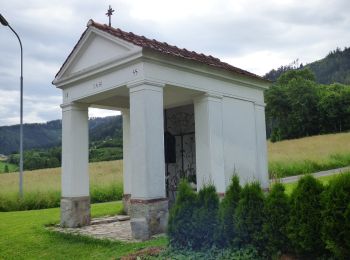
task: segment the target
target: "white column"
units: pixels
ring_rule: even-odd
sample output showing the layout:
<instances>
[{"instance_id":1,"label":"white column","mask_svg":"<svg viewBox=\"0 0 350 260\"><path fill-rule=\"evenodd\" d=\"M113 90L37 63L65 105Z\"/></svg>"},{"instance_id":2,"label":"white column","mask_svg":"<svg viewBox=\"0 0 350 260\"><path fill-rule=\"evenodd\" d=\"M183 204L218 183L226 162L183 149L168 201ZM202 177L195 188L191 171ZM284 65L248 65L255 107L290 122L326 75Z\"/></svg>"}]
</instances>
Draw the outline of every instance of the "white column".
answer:
<instances>
[{"instance_id":1,"label":"white column","mask_svg":"<svg viewBox=\"0 0 350 260\"><path fill-rule=\"evenodd\" d=\"M132 175L131 169L130 150L130 114L129 109L124 109L120 112L122 112L123 124L123 185L124 195L131 195Z\"/></svg>"},{"instance_id":2,"label":"white column","mask_svg":"<svg viewBox=\"0 0 350 260\"><path fill-rule=\"evenodd\" d=\"M224 193L226 188L225 183L224 165L223 144L223 112L222 97L208 94L206 94L195 98L194 102L195 120L196 155L197 189L200 189L204 185L210 183L214 184L218 193Z\"/></svg>"},{"instance_id":3,"label":"white column","mask_svg":"<svg viewBox=\"0 0 350 260\"><path fill-rule=\"evenodd\" d=\"M261 105L256 103L254 104L255 110L255 120L256 142L256 149L257 153L256 168L256 176L258 177L262 187L266 189L269 188L268 164L267 159L267 145L266 136L265 109L264 105Z\"/></svg>"},{"instance_id":4,"label":"white column","mask_svg":"<svg viewBox=\"0 0 350 260\"><path fill-rule=\"evenodd\" d=\"M89 153L88 138L88 106L81 104L71 103L62 106L62 169L61 180L62 184L61 199L61 225L65 227L77 227L87 225L90 223L90 208L89 185L88 160Z\"/></svg>"},{"instance_id":5,"label":"white column","mask_svg":"<svg viewBox=\"0 0 350 260\"><path fill-rule=\"evenodd\" d=\"M73 104L62 105L62 174L61 178L62 182L62 197L78 197L89 196L89 185L88 162L89 157L88 136L88 106L80 104Z\"/></svg>"},{"instance_id":6,"label":"white column","mask_svg":"<svg viewBox=\"0 0 350 260\"><path fill-rule=\"evenodd\" d=\"M131 199L140 199L142 200L164 198L166 197L165 188L165 171L164 148L164 135L163 112L163 86L155 84L145 83L129 86L130 92L130 131L131 151L132 173L132 195Z\"/></svg>"}]
</instances>

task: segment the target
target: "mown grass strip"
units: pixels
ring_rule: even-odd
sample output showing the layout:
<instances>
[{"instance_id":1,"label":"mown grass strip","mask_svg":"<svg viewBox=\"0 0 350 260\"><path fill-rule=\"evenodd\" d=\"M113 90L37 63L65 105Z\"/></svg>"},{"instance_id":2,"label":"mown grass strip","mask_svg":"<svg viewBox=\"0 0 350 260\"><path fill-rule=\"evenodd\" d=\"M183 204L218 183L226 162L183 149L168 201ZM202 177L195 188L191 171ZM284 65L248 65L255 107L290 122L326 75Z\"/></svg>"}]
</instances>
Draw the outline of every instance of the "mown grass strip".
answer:
<instances>
[{"instance_id":1,"label":"mown grass strip","mask_svg":"<svg viewBox=\"0 0 350 260\"><path fill-rule=\"evenodd\" d=\"M318 161L309 160L293 161L285 161L269 162L269 170L270 178L280 178L297 175L312 173L325 170L333 169L343 167L350 165L350 153L343 154L331 154L328 158Z\"/></svg>"},{"instance_id":2,"label":"mown grass strip","mask_svg":"<svg viewBox=\"0 0 350 260\"><path fill-rule=\"evenodd\" d=\"M0 259L118 259L122 256L146 247L157 246L165 246L168 239L164 237L141 243L135 243L113 242L83 237L79 237L61 234L49 231L45 229L45 225L59 223L59 208L50 209L14 212L0 212ZM92 217L116 214L122 210L122 206L121 202L111 202L107 203L92 204Z\"/></svg>"},{"instance_id":3,"label":"mown grass strip","mask_svg":"<svg viewBox=\"0 0 350 260\"><path fill-rule=\"evenodd\" d=\"M33 191L25 193L22 199L18 196L18 193L4 194L0 194L0 212L28 210L39 209L52 208L59 207L60 203L61 195L60 191L48 191L39 191L37 192ZM104 202L121 200L123 193L123 189L120 183L114 183L102 186L93 185L90 189L90 197L92 203L97 203Z\"/></svg>"},{"instance_id":4,"label":"mown grass strip","mask_svg":"<svg viewBox=\"0 0 350 260\"><path fill-rule=\"evenodd\" d=\"M326 185L332 180L341 174L349 174L350 172L346 172L348 173L343 173L327 176L316 178L319 180L325 185ZM296 182L288 183L284 183L286 195L287 193L289 196L297 185L297 180Z\"/></svg>"}]
</instances>

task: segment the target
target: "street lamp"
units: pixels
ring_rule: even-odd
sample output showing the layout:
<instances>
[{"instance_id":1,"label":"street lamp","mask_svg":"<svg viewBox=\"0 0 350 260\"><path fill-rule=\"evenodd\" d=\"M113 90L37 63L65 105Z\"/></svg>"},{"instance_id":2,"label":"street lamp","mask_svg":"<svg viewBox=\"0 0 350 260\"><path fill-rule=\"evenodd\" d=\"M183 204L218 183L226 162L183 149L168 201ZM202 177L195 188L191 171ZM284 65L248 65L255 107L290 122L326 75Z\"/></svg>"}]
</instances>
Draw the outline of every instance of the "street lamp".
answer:
<instances>
[{"instance_id":1,"label":"street lamp","mask_svg":"<svg viewBox=\"0 0 350 260\"><path fill-rule=\"evenodd\" d=\"M22 44L20 38L16 32L9 24L5 18L0 14L0 23L4 26L8 26L11 30L16 36L18 40L20 45L21 55L21 66L20 87L20 162L19 166L20 170L19 177L19 192L20 198L23 198L23 51Z\"/></svg>"}]
</instances>

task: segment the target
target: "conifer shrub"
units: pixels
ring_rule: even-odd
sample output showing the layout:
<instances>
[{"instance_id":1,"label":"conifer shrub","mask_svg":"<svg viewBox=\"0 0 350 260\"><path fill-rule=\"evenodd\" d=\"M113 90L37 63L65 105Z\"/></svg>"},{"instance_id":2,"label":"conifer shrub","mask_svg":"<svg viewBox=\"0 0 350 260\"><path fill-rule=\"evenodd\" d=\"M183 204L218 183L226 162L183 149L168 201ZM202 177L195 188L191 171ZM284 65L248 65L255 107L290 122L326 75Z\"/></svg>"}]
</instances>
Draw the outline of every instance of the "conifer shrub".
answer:
<instances>
[{"instance_id":1,"label":"conifer shrub","mask_svg":"<svg viewBox=\"0 0 350 260\"><path fill-rule=\"evenodd\" d=\"M263 227L263 231L267 238L267 251L269 255L274 255L279 254L288 250L288 246L289 242L287 235L287 224L289 220L289 216L290 208L288 196L285 194L285 190L284 185L280 183L273 184L273 186L266 199L265 204L265 210L264 208L266 219Z\"/></svg>"},{"instance_id":2,"label":"conifer shrub","mask_svg":"<svg viewBox=\"0 0 350 260\"><path fill-rule=\"evenodd\" d=\"M265 200L263 192L259 183L257 182L252 182L244 186L240 194L240 199L236 210L234 216L234 223L236 231L238 245L242 247L242 246L253 245L261 254L265 249L265 243L266 239L263 233L263 225L265 220L264 211L264 204Z\"/></svg>"},{"instance_id":3,"label":"conifer shrub","mask_svg":"<svg viewBox=\"0 0 350 260\"><path fill-rule=\"evenodd\" d=\"M239 182L239 178L237 175L233 175L229 186L227 189L225 196L222 200L219 207L219 225L218 232L216 235L216 243L218 247L226 247L230 245L235 245L234 240L236 236L236 233L234 225L234 214L238 204L240 196L241 188Z\"/></svg>"},{"instance_id":4,"label":"conifer shrub","mask_svg":"<svg viewBox=\"0 0 350 260\"><path fill-rule=\"evenodd\" d=\"M169 213L168 225L168 229L167 231L170 245L175 248L182 249L189 249L193 247L194 235L196 231L194 226L193 215L194 211L197 206L197 195L186 181L182 180L180 183L179 188L175 202Z\"/></svg>"},{"instance_id":5,"label":"conifer shrub","mask_svg":"<svg viewBox=\"0 0 350 260\"><path fill-rule=\"evenodd\" d=\"M194 224L195 228L195 234L192 246L194 250L211 248L214 244L219 222L218 221L219 199L214 185L210 184L211 185L206 185L198 192L197 207L195 208L192 220Z\"/></svg>"},{"instance_id":6,"label":"conifer shrub","mask_svg":"<svg viewBox=\"0 0 350 260\"><path fill-rule=\"evenodd\" d=\"M331 251L338 259L350 259L350 211L349 207L350 203L350 173L346 174L342 174L331 180L323 195L322 201L323 203L323 218L322 237L327 249Z\"/></svg>"},{"instance_id":7,"label":"conifer shrub","mask_svg":"<svg viewBox=\"0 0 350 260\"><path fill-rule=\"evenodd\" d=\"M345 217L344 233L345 243L346 245L350 245L350 202L349 202L346 210L344 215Z\"/></svg>"},{"instance_id":8,"label":"conifer shrub","mask_svg":"<svg viewBox=\"0 0 350 260\"><path fill-rule=\"evenodd\" d=\"M323 190L323 186L320 182L310 175L307 175L299 180L297 185L291 194L290 205L290 219L287 228L290 241L293 248L297 254L313 257L320 255L324 252L324 245L321 239L322 218L321 211L321 194Z\"/></svg>"}]
</instances>

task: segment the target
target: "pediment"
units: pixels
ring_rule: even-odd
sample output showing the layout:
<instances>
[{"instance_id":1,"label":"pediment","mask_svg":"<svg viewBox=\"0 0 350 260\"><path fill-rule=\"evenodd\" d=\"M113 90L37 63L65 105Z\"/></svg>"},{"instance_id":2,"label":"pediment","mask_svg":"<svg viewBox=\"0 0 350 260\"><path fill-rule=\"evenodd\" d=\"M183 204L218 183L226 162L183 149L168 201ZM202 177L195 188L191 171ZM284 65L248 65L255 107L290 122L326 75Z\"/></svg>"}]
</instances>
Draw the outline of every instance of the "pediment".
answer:
<instances>
[{"instance_id":1,"label":"pediment","mask_svg":"<svg viewBox=\"0 0 350 260\"><path fill-rule=\"evenodd\" d=\"M95 68L108 62L112 62L114 60L119 59L133 52L141 49L140 47L127 42L116 37L114 37L105 33L101 33L93 29L88 29L85 35L80 40L75 48L65 63L62 69L58 75L57 74L56 80L63 78L69 77L69 76L88 69L91 68Z\"/></svg>"}]
</instances>

